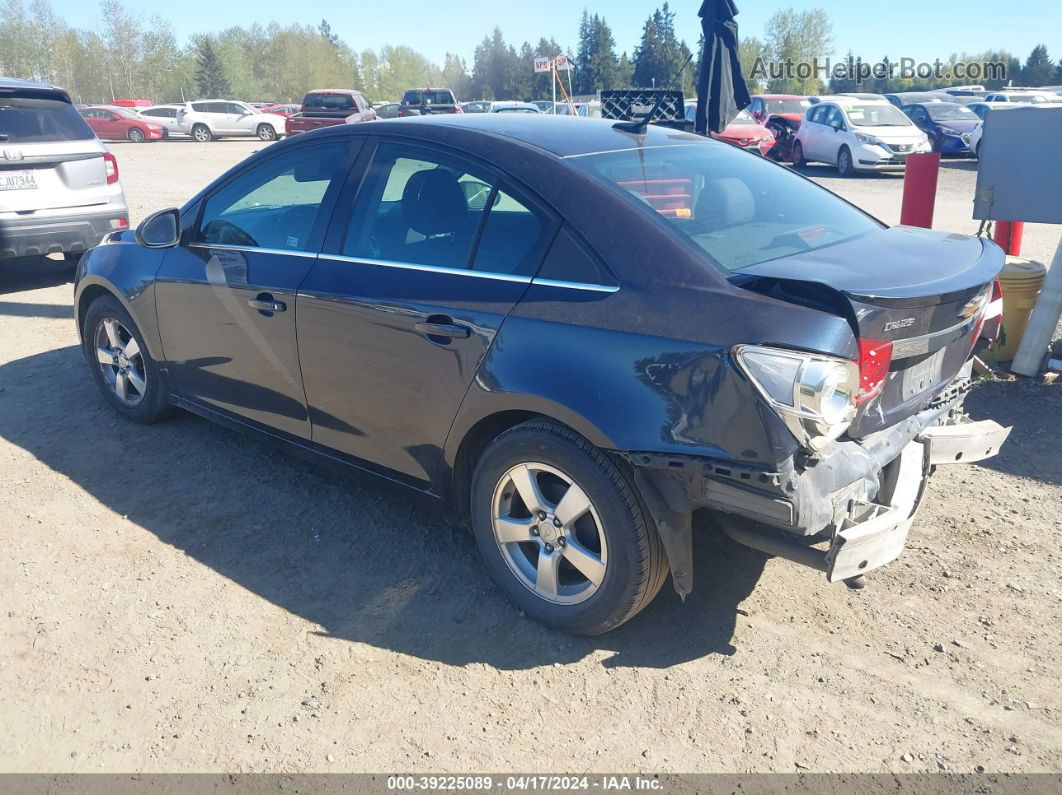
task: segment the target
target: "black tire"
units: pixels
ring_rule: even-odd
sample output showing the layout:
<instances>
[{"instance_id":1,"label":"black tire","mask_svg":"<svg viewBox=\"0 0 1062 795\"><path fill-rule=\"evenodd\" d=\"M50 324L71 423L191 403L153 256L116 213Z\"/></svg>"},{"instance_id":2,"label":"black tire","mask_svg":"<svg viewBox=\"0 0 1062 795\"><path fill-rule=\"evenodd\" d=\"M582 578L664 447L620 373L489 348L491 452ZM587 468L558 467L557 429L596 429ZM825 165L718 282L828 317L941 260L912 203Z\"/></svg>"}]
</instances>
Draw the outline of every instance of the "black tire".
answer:
<instances>
[{"instance_id":1,"label":"black tire","mask_svg":"<svg viewBox=\"0 0 1062 795\"><path fill-rule=\"evenodd\" d=\"M263 123L258 125L256 132L258 138L263 141L274 141L278 137L275 129L271 124Z\"/></svg>"},{"instance_id":2,"label":"black tire","mask_svg":"<svg viewBox=\"0 0 1062 795\"><path fill-rule=\"evenodd\" d=\"M851 150L846 146L842 146L838 152L837 159L837 169L840 176L845 177L850 177L856 175L856 170L852 158Z\"/></svg>"},{"instance_id":3,"label":"black tire","mask_svg":"<svg viewBox=\"0 0 1062 795\"><path fill-rule=\"evenodd\" d=\"M141 333L132 318L115 297L107 295L98 297L91 303L84 316L82 331L82 342L83 352L94 380L107 402L120 414L133 421L144 424L150 424L166 418L172 413L167 393L163 386L158 366L151 356ZM117 320L137 343L142 360L146 386L139 402L134 405L121 401L106 381L97 359L95 341L97 331L106 319Z\"/></svg>"},{"instance_id":4,"label":"black tire","mask_svg":"<svg viewBox=\"0 0 1062 795\"><path fill-rule=\"evenodd\" d=\"M665 582L668 571L667 557L654 525L630 477L619 464L573 431L549 421L528 421L501 434L486 449L476 465L471 488L471 514L475 537L491 576L512 602L535 620L562 631L591 637L621 626L650 603ZM493 528L495 491L512 468L531 461L545 464L563 473L587 495L600 523L595 524L607 543L607 562L600 583L589 597L577 604L556 604L540 596L521 580L507 562Z\"/></svg>"},{"instance_id":5,"label":"black tire","mask_svg":"<svg viewBox=\"0 0 1062 795\"><path fill-rule=\"evenodd\" d=\"M209 127L203 124L196 124L192 126L191 134L193 139L201 143L211 142L214 137Z\"/></svg>"},{"instance_id":6,"label":"black tire","mask_svg":"<svg viewBox=\"0 0 1062 795\"><path fill-rule=\"evenodd\" d=\"M127 136L129 141L133 143L143 143L146 139L144 132L138 128L133 127L128 130Z\"/></svg>"},{"instance_id":7,"label":"black tire","mask_svg":"<svg viewBox=\"0 0 1062 795\"><path fill-rule=\"evenodd\" d=\"M799 141L795 141L792 147L792 163L795 168L802 168L807 165L807 161L804 156L802 145Z\"/></svg>"}]
</instances>

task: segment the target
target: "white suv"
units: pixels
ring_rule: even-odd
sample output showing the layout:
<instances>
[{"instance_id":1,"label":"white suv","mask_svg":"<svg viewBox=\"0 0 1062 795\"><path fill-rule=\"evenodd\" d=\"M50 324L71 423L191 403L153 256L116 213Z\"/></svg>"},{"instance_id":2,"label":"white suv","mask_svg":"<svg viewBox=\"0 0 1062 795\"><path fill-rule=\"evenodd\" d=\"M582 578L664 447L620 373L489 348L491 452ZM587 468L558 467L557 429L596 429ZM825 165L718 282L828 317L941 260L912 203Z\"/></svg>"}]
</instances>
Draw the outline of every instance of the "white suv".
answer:
<instances>
[{"instance_id":1,"label":"white suv","mask_svg":"<svg viewBox=\"0 0 1062 795\"><path fill-rule=\"evenodd\" d=\"M932 151L928 138L903 112L887 101L835 97L822 100L808 110L797 132L793 150L793 163L798 166L814 161L835 165L842 176L849 176L862 171L904 170L908 154Z\"/></svg>"},{"instance_id":2,"label":"white suv","mask_svg":"<svg viewBox=\"0 0 1062 795\"><path fill-rule=\"evenodd\" d=\"M263 113L247 103L215 99L190 102L177 111L176 120L181 130L199 142L206 142L223 137L256 137L264 141L273 141L285 134L285 117L274 114Z\"/></svg>"}]
</instances>

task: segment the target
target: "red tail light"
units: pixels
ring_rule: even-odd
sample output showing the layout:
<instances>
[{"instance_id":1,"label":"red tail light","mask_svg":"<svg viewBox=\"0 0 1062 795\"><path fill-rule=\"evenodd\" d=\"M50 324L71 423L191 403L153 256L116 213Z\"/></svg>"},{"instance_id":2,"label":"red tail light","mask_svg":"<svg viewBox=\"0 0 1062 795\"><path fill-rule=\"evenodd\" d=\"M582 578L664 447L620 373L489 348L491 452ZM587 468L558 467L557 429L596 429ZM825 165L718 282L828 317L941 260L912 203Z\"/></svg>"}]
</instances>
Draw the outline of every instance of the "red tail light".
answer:
<instances>
[{"instance_id":1,"label":"red tail light","mask_svg":"<svg viewBox=\"0 0 1062 795\"><path fill-rule=\"evenodd\" d=\"M889 341L859 339L858 343L859 349L859 392L856 399L856 405L860 406L879 396L883 391L893 352L893 343Z\"/></svg>"},{"instance_id":2,"label":"red tail light","mask_svg":"<svg viewBox=\"0 0 1062 795\"><path fill-rule=\"evenodd\" d=\"M455 103L454 106L454 113L462 113L464 112L460 105Z\"/></svg>"},{"instance_id":3,"label":"red tail light","mask_svg":"<svg viewBox=\"0 0 1062 795\"><path fill-rule=\"evenodd\" d=\"M109 185L118 182L119 178L119 171L117 161L114 155L108 152L103 155L105 164L106 182Z\"/></svg>"},{"instance_id":4,"label":"red tail light","mask_svg":"<svg viewBox=\"0 0 1062 795\"><path fill-rule=\"evenodd\" d=\"M400 117L404 117L409 115L407 108L399 106L397 115Z\"/></svg>"},{"instance_id":5,"label":"red tail light","mask_svg":"<svg viewBox=\"0 0 1062 795\"><path fill-rule=\"evenodd\" d=\"M991 343L997 342L1002 325L1003 315L1003 296L1000 282L997 278L993 283L988 300L983 309L981 316L977 322L973 336L972 346L976 348L979 340L984 339Z\"/></svg>"}]
</instances>

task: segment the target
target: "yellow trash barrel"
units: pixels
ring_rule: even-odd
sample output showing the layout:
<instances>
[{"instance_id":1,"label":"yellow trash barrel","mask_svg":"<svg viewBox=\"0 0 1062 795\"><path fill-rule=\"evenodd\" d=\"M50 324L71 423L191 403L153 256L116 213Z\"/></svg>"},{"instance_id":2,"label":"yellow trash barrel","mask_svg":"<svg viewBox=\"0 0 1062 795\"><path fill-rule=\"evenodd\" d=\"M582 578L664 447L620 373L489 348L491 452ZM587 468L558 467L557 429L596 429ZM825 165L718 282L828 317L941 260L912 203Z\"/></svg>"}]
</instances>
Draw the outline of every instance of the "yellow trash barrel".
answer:
<instances>
[{"instance_id":1,"label":"yellow trash barrel","mask_svg":"<svg viewBox=\"0 0 1062 795\"><path fill-rule=\"evenodd\" d=\"M1042 263L1008 255L1004 267L999 276L1003 299L1003 321L999 339L994 349L996 361L1005 362L1013 360L1025 331L1033 308L1047 272L1046 266Z\"/></svg>"}]
</instances>

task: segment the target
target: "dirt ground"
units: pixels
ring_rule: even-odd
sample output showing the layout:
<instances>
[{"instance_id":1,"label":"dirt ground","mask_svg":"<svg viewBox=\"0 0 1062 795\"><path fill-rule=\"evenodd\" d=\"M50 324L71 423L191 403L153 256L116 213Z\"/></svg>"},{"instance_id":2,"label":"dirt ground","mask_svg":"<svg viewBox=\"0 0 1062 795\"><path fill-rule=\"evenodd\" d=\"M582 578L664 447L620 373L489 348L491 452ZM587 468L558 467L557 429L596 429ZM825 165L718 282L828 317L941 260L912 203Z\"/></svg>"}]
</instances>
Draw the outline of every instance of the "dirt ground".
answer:
<instances>
[{"instance_id":1,"label":"dirt ground","mask_svg":"<svg viewBox=\"0 0 1062 795\"><path fill-rule=\"evenodd\" d=\"M683 605L668 585L650 609L617 631L592 641L556 634L519 615L487 580L471 538L445 511L363 481L349 481L189 415L146 429L121 420L98 397L81 357L71 319L71 285L52 269L0 267L0 771L506 771L1059 771L1062 767L1062 709L1058 657L1062 642L1062 458L1059 454L1062 387L1031 382L984 382L967 401L972 415L1016 426L1001 456L984 464L940 470L903 556L857 592L827 584L819 573L737 546L702 522L695 542L695 591ZM115 145L134 216L181 202L260 143ZM892 223L897 220L901 180L892 176L843 181L813 168L807 172ZM945 169L937 226L970 232L974 171L959 163ZM1029 254L1048 259L1058 233L1036 226L1026 236Z\"/></svg>"}]
</instances>

